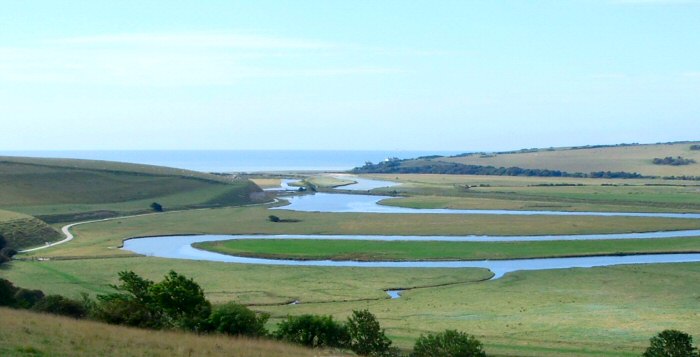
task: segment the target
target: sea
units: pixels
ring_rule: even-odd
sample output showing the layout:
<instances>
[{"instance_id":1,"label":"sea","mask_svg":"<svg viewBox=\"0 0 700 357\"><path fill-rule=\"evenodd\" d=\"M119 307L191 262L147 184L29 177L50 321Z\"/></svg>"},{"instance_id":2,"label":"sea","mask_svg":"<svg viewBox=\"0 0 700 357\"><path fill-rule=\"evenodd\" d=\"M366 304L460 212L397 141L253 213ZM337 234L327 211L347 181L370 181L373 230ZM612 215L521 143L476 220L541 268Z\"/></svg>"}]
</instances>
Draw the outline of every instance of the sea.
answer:
<instances>
[{"instance_id":1,"label":"sea","mask_svg":"<svg viewBox=\"0 0 700 357\"><path fill-rule=\"evenodd\" d=\"M99 151L0 151L0 156L14 156L82 159L116 161L172 167L207 172L249 172L272 171L344 171L363 165L367 162L376 163L391 158L405 159L433 155L455 155L461 153L450 151L372 151L294 150L175 150L171 151L151 150L101 150Z\"/></svg>"}]
</instances>

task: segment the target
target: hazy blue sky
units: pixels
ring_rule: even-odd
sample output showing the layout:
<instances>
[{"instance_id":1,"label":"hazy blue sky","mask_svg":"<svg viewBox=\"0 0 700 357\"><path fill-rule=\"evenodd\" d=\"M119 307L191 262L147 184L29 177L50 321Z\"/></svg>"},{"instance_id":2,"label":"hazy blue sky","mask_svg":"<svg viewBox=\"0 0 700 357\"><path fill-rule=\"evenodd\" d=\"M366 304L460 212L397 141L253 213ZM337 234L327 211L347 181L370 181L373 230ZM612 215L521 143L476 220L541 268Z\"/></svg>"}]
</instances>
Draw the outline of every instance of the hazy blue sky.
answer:
<instances>
[{"instance_id":1,"label":"hazy blue sky","mask_svg":"<svg viewBox=\"0 0 700 357\"><path fill-rule=\"evenodd\" d=\"M0 150L95 149L395 149L468 151L629 142L649 142L700 139L700 5L697 1L649 0L531 1L172 1L22 1L3 1L0 16Z\"/></svg>"}]
</instances>

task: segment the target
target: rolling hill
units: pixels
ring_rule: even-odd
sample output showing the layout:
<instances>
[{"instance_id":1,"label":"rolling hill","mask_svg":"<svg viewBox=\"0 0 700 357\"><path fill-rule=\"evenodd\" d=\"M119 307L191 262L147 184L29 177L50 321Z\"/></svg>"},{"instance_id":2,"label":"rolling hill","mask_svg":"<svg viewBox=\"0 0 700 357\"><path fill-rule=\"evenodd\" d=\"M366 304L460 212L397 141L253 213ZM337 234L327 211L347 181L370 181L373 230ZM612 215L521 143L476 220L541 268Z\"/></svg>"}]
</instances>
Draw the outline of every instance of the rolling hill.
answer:
<instances>
[{"instance_id":1,"label":"rolling hill","mask_svg":"<svg viewBox=\"0 0 700 357\"><path fill-rule=\"evenodd\" d=\"M369 163L364 166L353 169L352 173L420 173L476 175L560 177L599 178L669 178L696 179L700 178L700 142L677 142L661 144L630 144L538 149L526 149L508 152L486 153L467 153L450 157L432 156L401 160L397 159L390 159L374 164Z\"/></svg>"},{"instance_id":2,"label":"rolling hill","mask_svg":"<svg viewBox=\"0 0 700 357\"><path fill-rule=\"evenodd\" d=\"M265 199L262 190L251 181L187 170L155 166L91 160L0 157L0 209L33 215L49 223L108 217L145 212L152 202L159 202L166 210L190 208L238 205L258 202Z\"/></svg>"},{"instance_id":3,"label":"rolling hill","mask_svg":"<svg viewBox=\"0 0 700 357\"><path fill-rule=\"evenodd\" d=\"M685 142L679 143L590 147L570 148L540 149L529 152L522 152L487 154L474 154L466 156L439 158L440 161L470 165L505 167L515 166L527 169L540 169L559 170L569 172L581 172L612 171L635 172L647 176L700 176L700 150L690 150L691 145L698 145L700 142ZM679 156L697 161L693 164L676 166L668 165L656 165L652 162L654 158L677 157Z\"/></svg>"}]
</instances>

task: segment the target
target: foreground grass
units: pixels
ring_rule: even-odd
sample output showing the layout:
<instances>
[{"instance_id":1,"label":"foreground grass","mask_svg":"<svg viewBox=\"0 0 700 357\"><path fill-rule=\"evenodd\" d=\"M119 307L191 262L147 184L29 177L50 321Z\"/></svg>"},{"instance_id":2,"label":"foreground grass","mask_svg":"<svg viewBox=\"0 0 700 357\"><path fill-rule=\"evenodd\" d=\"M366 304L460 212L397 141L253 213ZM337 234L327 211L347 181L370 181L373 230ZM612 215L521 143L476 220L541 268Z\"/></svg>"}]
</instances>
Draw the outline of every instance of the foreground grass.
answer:
<instances>
[{"instance_id":1,"label":"foreground grass","mask_svg":"<svg viewBox=\"0 0 700 357\"><path fill-rule=\"evenodd\" d=\"M598 268L516 272L494 281L405 291L400 299L376 301L264 307L277 318L290 314L314 313L331 314L340 318L348 315L352 309L367 308L376 313L391 338L402 347L409 347L419 334L447 329L458 329L475 335L485 344L488 355L529 356L639 356L648 344L648 339L663 329L674 328L697 336L700 331L700 323L697 318L698 277L700 273L700 263L683 264L633 265Z\"/></svg>"},{"instance_id":2,"label":"foreground grass","mask_svg":"<svg viewBox=\"0 0 700 357\"><path fill-rule=\"evenodd\" d=\"M311 350L292 345L266 340L259 340L221 336L204 336L191 333L147 330L109 325L101 323L9 309L0 307L1 320L0 327L0 356L116 356L164 356L239 356L243 357L286 356L340 356L344 353L319 350Z\"/></svg>"},{"instance_id":3,"label":"foreground grass","mask_svg":"<svg viewBox=\"0 0 700 357\"><path fill-rule=\"evenodd\" d=\"M400 241L388 242L361 240L325 240L239 239L227 241L196 243L197 248L231 255L280 259L325 260L394 261L406 261L427 260L432 261L455 260L508 259L552 257L557 256L583 256L613 254L627 254L673 252L700 252L700 238L675 238L673 239L645 239L623 240L527 242L507 242L493 243L471 242L422 242Z\"/></svg>"}]
</instances>

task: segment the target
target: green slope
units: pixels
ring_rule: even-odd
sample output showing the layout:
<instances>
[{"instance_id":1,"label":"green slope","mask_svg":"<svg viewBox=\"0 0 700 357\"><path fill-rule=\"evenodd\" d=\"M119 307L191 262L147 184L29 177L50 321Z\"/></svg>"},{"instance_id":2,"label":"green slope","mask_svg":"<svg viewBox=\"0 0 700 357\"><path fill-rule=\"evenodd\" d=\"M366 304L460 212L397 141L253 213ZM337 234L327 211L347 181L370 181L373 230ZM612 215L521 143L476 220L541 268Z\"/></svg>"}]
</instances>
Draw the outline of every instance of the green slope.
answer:
<instances>
[{"instance_id":1,"label":"green slope","mask_svg":"<svg viewBox=\"0 0 700 357\"><path fill-rule=\"evenodd\" d=\"M0 157L0 208L36 216L48 222L57 222L106 217L147 211L151 202L159 202L167 209L237 205L265 200L260 188L250 181L186 170L154 166L90 160L21 158L15 157Z\"/></svg>"},{"instance_id":2,"label":"green slope","mask_svg":"<svg viewBox=\"0 0 700 357\"><path fill-rule=\"evenodd\" d=\"M9 211L0 210L0 234L8 241L8 246L17 249L40 245L49 242L53 242L59 240L63 237L61 233L44 222L34 217L27 215Z\"/></svg>"}]
</instances>

